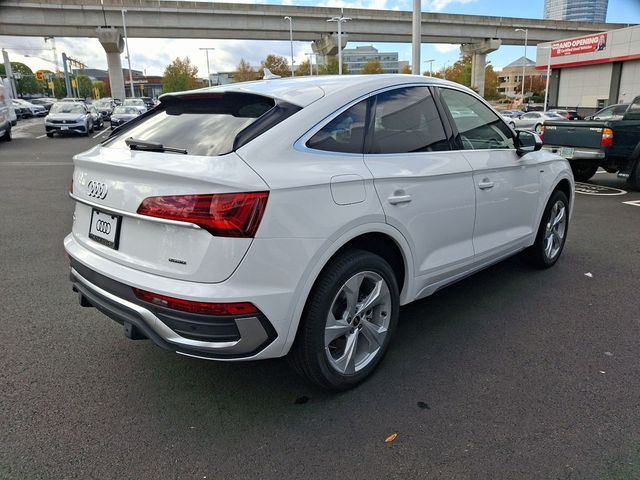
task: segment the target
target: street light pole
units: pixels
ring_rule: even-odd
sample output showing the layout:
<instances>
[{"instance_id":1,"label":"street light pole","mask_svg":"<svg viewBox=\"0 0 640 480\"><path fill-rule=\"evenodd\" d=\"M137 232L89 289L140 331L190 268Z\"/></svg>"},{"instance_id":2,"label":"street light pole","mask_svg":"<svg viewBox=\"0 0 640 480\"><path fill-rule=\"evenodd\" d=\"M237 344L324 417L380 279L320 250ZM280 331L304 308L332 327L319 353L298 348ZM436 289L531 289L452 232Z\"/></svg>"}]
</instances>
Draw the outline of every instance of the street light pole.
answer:
<instances>
[{"instance_id":1,"label":"street light pole","mask_svg":"<svg viewBox=\"0 0 640 480\"><path fill-rule=\"evenodd\" d=\"M526 33L525 34L524 53L523 64L522 87L521 95L522 93L522 102L524 105L524 94L525 86L526 68L527 52L528 34L528 30L527 28L523 29L518 28L514 30Z\"/></svg>"},{"instance_id":2,"label":"street light pole","mask_svg":"<svg viewBox=\"0 0 640 480\"><path fill-rule=\"evenodd\" d=\"M435 59L428 59L430 60L425 60L424 63L429 63L429 76L432 76L432 66Z\"/></svg>"},{"instance_id":3,"label":"street light pole","mask_svg":"<svg viewBox=\"0 0 640 480\"><path fill-rule=\"evenodd\" d=\"M341 35L342 33L341 28L341 24L351 20L350 16L345 18L341 10L341 15L338 17L334 17L326 21L331 22L337 22L338 30L338 66L339 68L338 75L342 75L342 52Z\"/></svg>"},{"instance_id":4,"label":"street light pole","mask_svg":"<svg viewBox=\"0 0 640 480\"><path fill-rule=\"evenodd\" d=\"M285 16L284 19L289 21L290 44L291 64L291 75L293 78L294 74L294 61L293 44L292 23L292 17L288 16Z\"/></svg>"},{"instance_id":5,"label":"street light pole","mask_svg":"<svg viewBox=\"0 0 640 480\"><path fill-rule=\"evenodd\" d=\"M210 87L212 86L211 79L210 69L209 54L209 50L215 50L215 48L211 47L203 47L198 49L203 50L207 51L206 52L207 65L208 81L208 86Z\"/></svg>"},{"instance_id":6,"label":"street light pole","mask_svg":"<svg viewBox=\"0 0 640 480\"><path fill-rule=\"evenodd\" d=\"M305 53L306 57L307 55L309 59L310 73L311 77L312 76L314 75L313 70L313 55L314 57L315 53Z\"/></svg>"},{"instance_id":7,"label":"street light pole","mask_svg":"<svg viewBox=\"0 0 640 480\"><path fill-rule=\"evenodd\" d=\"M131 67L131 61L130 57L128 39L126 27L125 14L127 12L126 8L121 10L122 16L123 30L124 32L126 47L129 75L129 81L130 85L131 97L135 97L134 87L133 83Z\"/></svg>"}]
</instances>

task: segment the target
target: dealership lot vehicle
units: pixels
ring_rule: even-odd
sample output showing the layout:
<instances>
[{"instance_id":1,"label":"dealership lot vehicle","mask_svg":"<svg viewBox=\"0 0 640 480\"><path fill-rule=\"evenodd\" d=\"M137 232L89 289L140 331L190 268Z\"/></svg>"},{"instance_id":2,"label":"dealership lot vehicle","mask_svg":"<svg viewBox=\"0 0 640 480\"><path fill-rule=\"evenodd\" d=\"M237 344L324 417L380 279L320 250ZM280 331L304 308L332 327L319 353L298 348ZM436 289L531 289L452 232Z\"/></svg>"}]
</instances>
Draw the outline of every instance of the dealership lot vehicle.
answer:
<instances>
[{"instance_id":1,"label":"dealership lot vehicle","mask_svg":"<svg viewBox=\"0 0 640 480\"><path fill-rule=\"evenodd\" d=\"M448 82L420 77L383 75L338 79L281 79L163 96L158 111L132 122L97 148L76 157L72 195L76 202L74 229L64 242L72 263L72 280L84 306L94 305L122 324L130 338L148 337L158 345L189 356L226 360L271 358L289 354L295 367L324 388L344 389L359 383L371 373L388 347L398 319L400 305L425 296L473 272L524 250L535 265L548 268L557 261L564 245L573 197L573 180L567 161L540 149L541 143L532 132L514 133L482 99L469 90Z\"/></svg>"},{"instance_id":2,"label":"dealership lot vehicle","mask_svg":"<svg viewBox=\"0 0 640 480\"><path fill-rule=\"evenodd\" d=\"M51 109L52 105L56 103L56 99L54 98L42 97L44 98L34 98L29 100L31 104L42 106L47 112Z\"/></svg>"},{"instance_id":3,"label":"dealership lot vehicle","mask_svg":"<svg viewBox=\"0 0 640 480\"><path fill-rule=\"evenodd\" d=\"M140 112L141 113L145 113L148 109L144 101L140 98L126 98L122 104L124 106L137 108Z\"/></svg>"},{"instance_id":4,"label":"dealership lot vehicle","mask_svg":"<svg viewBox=\"0 0 640 480\"><path fill-rule=\"evenodd\" d=\"M141 114L139 109L135 107L129 106L116 106L113 111L110 121L112 130L118 127L123 125L133 119L137 117Z\"/></svg>"},{"instance_id":5,"label":"dealership lot vehicle","mask_svg":"<svg viewBox=\"0 0 640 480\"><path fill-rule=\"evenodd\" d=\"M554 120L556 121L567 120L560 115L551 112L543 113L545 112L532 111L524 114L518 118L514 118L512 121L514 128L534 131L537 133L542 133L542 127L547 121Z\"/></svg>"},{"instance_id":6,"label":"dealership lot vehicle","mask_svg":"<svg viewBox=\"0 0 640 480\"><path fill-rule=\"evenodd\" d=\"M553 113L559 115L563 117L567 120L581 120L581 118L576 110L554 109L548 110L549 113Z\"/></svg>"},{"instance_id":7,"label":"dealership lot vehicle","mask_svg":"<svg viewBox=\"0 0 640 480\"><path fill-rule=\"evenodd\" d=\"M93 116L88 107L84 102L79 102L63 101L53 105L48 115L45 119L45 128L47 137L51 137L56 133L79 133L88 136L94 129Z\"/></svg>"},{"instance_id":8,"label":"dealership lot vehicle","mask_svg":"<svg viewBox=\"0 0 640 480\"><path fill-rule=\"evenodd\" d=\"M0 140L9 141L12 139L11 132L12 125L9 107L6 101L6 91L4 85L0 81Z\"/></svg>"},{"instance_id":9,"label":"dealership lot vehicle","mask_svg":"<svg viewBox=\"0 0 640 480\"><path fill-rule=\"evenodd\" d=\"M622 118L629 107L629 103L621 103L619 104L612 105L598 111L594 114L590 116L585 117L584 120L618 120Z\"/></svg>"},{"instance_id":10,"label":"dealership lot vehicle","mask_svg":"<svg viewBox=\"0 0 640 480\"><path fill-rule=\"evenodd\" d=\"M637 448L629 439L640 436L635 392L640 389L637 335L637 312L628 287L636 284L640 258L637 253L640 207L623 202L640 201L640 192L629 191L615 174L597 173L590 184L628 190L624 196L576 195L568 239L561 259L553 269L533 272L517 257L497 264L417 302L401 307L400 321L390 349L374 375L361 386L339 395L322 392L289 370L284 359L238 363L202 361L164 352L146 340L134 344L120 333L122 328L94 308L79 308L68 286L68 260L61 243L71 228L74 203L68 196L74 155L100 143L106 136L43 138L41 118L23 121L12 142L0 144L0 210L2 246L0 290L5 293L0 315L6 331L0 380L3 409L1 462L8 478L138 478L193 477L266 478L337 477L353 463L352 445L357 445L366 460L358 469L359 476L395 478L400 468L411 469L405 478L423 477L423 472L441 472L433 478L511 478L517 470L519 479L561 478L580 479L634 478L626 473L637 464ZM354 419L354 412L365 406L377 420ZM118 460L124 450L138 452L125 463ZM46 241L34 234L33 225L48 233ZM126 405L135 415L112 414ZM393 431L399 434L393 444L383 442ZM278 464L276 472L265 472L265 465Z\"/></svg>"},{"instance_id":11,"label":"dealership lot vehicle","mask_svg":"<svg viewBox=\"0 0 640 480\"><path fill-rule=\"evenodd\" d=\"M21 107L27 111L27 116L37 116L39 117L47 115L47 109L40 105L37 105L22 99L13 99L13 102Z\"/></svg>"},{"instance_id":12,"label":"dealership lot vehicle","mask_svg":"<svg viewBox=\"0 0 640 480\"><path fill-rule=\"evenodd\" d=\"M94 129L98 130L102 129L104 125L104 121L102 115L93 104L87 106L87 108L90 112Z\"/></svg>"},{"instance_id":13,"label":"dealership lot vehicle","mask_svg":"<svg viewBox=\"0 0 640 480\"><path fill-rule=\"evenodd\" d=\"M545 149L560 154L570 161L576 180L584 182L590 179L600 167L611 173L617 172L619 177L627 179L631 188L640 189L640 97L636 97L621 113L618 106L608 112L596 114L594 118L605 118L605 120L593 120L567 123L559 122L546 122L544 132Z\"/></svg>"},{"instance_id":14,"label":"dealership lot vehicle","mask_svg":"<svg viewBox=\"0 0 640 480\"><path fill-rule=\"evenodd\" d=\"M115 106L115 102L110 98L104 98L102 99L96 100L93 104L98 110L101 113L103 121L109 121L112 113Z\"/></svg>"}]
</instances>

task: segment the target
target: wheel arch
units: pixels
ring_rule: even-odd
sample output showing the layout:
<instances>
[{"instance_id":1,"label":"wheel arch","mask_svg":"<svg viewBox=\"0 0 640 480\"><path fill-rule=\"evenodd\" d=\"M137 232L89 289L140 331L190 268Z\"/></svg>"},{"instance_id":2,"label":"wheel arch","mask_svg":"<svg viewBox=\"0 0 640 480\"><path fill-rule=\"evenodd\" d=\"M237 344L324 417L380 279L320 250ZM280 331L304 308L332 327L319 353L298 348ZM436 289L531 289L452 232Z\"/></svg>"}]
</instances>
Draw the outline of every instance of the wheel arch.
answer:
<instances>
[{"instance_id":1,"label":"wheel arch","mask_svg":"<svg viewBox=\"0 0 640 480\"><path fill-rule=\"evenodd\" d=\"M302 316L309 297L320 276L332 259L349 248L356 248L372 252L385 258L390 264L396 276L400 292L400 305L405 304L412 300L413 280L414 271L412 254L408 242L398 230L385 223L379 223L372 225L362 225L342 235L337 239L329 242L328 246L314 263L313 268L309 274L305 276L306 280L300 288L292 318L286 341L283 346L282 355L287 354L294 342Z\"/></svg>"}]
</instances>

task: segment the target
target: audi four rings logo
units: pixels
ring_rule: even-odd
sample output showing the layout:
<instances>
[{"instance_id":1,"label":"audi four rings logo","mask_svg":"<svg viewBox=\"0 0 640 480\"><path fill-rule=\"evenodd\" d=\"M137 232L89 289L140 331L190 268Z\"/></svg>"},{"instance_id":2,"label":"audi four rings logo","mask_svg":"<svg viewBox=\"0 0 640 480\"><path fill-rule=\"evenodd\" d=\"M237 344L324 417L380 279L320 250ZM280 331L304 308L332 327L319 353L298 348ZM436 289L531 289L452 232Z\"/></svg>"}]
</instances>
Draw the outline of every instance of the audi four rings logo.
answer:
<instances>
[{"instance_id":1,"label":"audi four rings logo","mask_svg":"<svg viewBox=\"0 0 640 480\"><path fill-rule=\"evenodd\" d=\"M106 184L101 182L94 181L90 181L87 185L87 195L90 197L94 197L100 199L106 198L108 192L108 188Z\"/></svg>"},{"instance_id":2,"label":"audi four rings logo","mask_svg":"<svg viewBox=\"0 0 640 480\"><path fill-rule=\"evenodd\" d=\"M95 227L96 231L97 231L104 234L109 235L111 231L111 225L110 223L103 220L97 220L96 223Z\"/></svg>"}]
</instances>

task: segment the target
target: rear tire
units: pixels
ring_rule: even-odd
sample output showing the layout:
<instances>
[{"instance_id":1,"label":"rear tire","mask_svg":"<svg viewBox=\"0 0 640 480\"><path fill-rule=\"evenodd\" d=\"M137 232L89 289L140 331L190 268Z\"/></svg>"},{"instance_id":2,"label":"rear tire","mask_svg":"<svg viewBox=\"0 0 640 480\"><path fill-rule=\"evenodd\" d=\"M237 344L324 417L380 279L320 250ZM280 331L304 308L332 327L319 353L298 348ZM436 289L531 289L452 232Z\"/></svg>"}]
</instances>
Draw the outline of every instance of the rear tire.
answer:
<instances>
[{"instance_id":1,"label":"rear tire","mask_svg":"<svg viewBox=\"0 0 640 480\"><path fill-rule=\"evenodd\" d=\"M640 191L640 160L638 160L637 159L635 168L633 169L631 174L628 178L628 182L631 189L638 191Z\"/></svg>"},{"instance_id":2,"label":"rear tire","mask_svg":"<svg viewBox=\"0 0 640 480\"><path fill-rule=\"evenodd\" d=\"M559 258L563 250L567 235L569 224L569 202L565 194L559 190L555 190L551 196L544 211L538 230L535 243L523 252L525 260L533 267L544 269L553 266Z\"/></svg>"},{"instance_id":3,"label":"rear tire","mask_svg":"<svg viewBox=\"0 0 640 480\"><path fill-rule=\"evenodd\" d=\"M51 132L47 132L46 135L48 138L52 138L54 134Z\"/></svg>"},{"instance_id":4,"label":"rear tire","mask_svg":"<svg viewBox=\"0 0 640 480\"><path fill-rule=\"evenodd\" d=\"M2 140L7 142L12 140L11 128L9 126L2 137Z\"/></svg>"},{"instance_id":5,"label":"rear tire","mask_svg":"<svg viewBox=\"0 0 640 480\"><path fill-rule=\"evenodd\" d=\"M595 174L598 169L598 165L593 165L592 163L582 162L570 162L572 171L574 176L574 180L581 182L585 182L592 178Z\"/></svg>"},{"instance_id":6,"label":"rear tire","mask_svg":"<svg viewBox=\"0 0 640 480\"><path fill-rule=\"evenodd\" d=\"M398 284L392 269L382 257L366 251L353 249L346 251L332 260L322 272L310 294L299 326L296 339L287 359L295 370L320 387L333 390L344 390L354 387L370 375L384 356L396 327L399 315L399 297Z\"/></svg>"}]
</instances>

